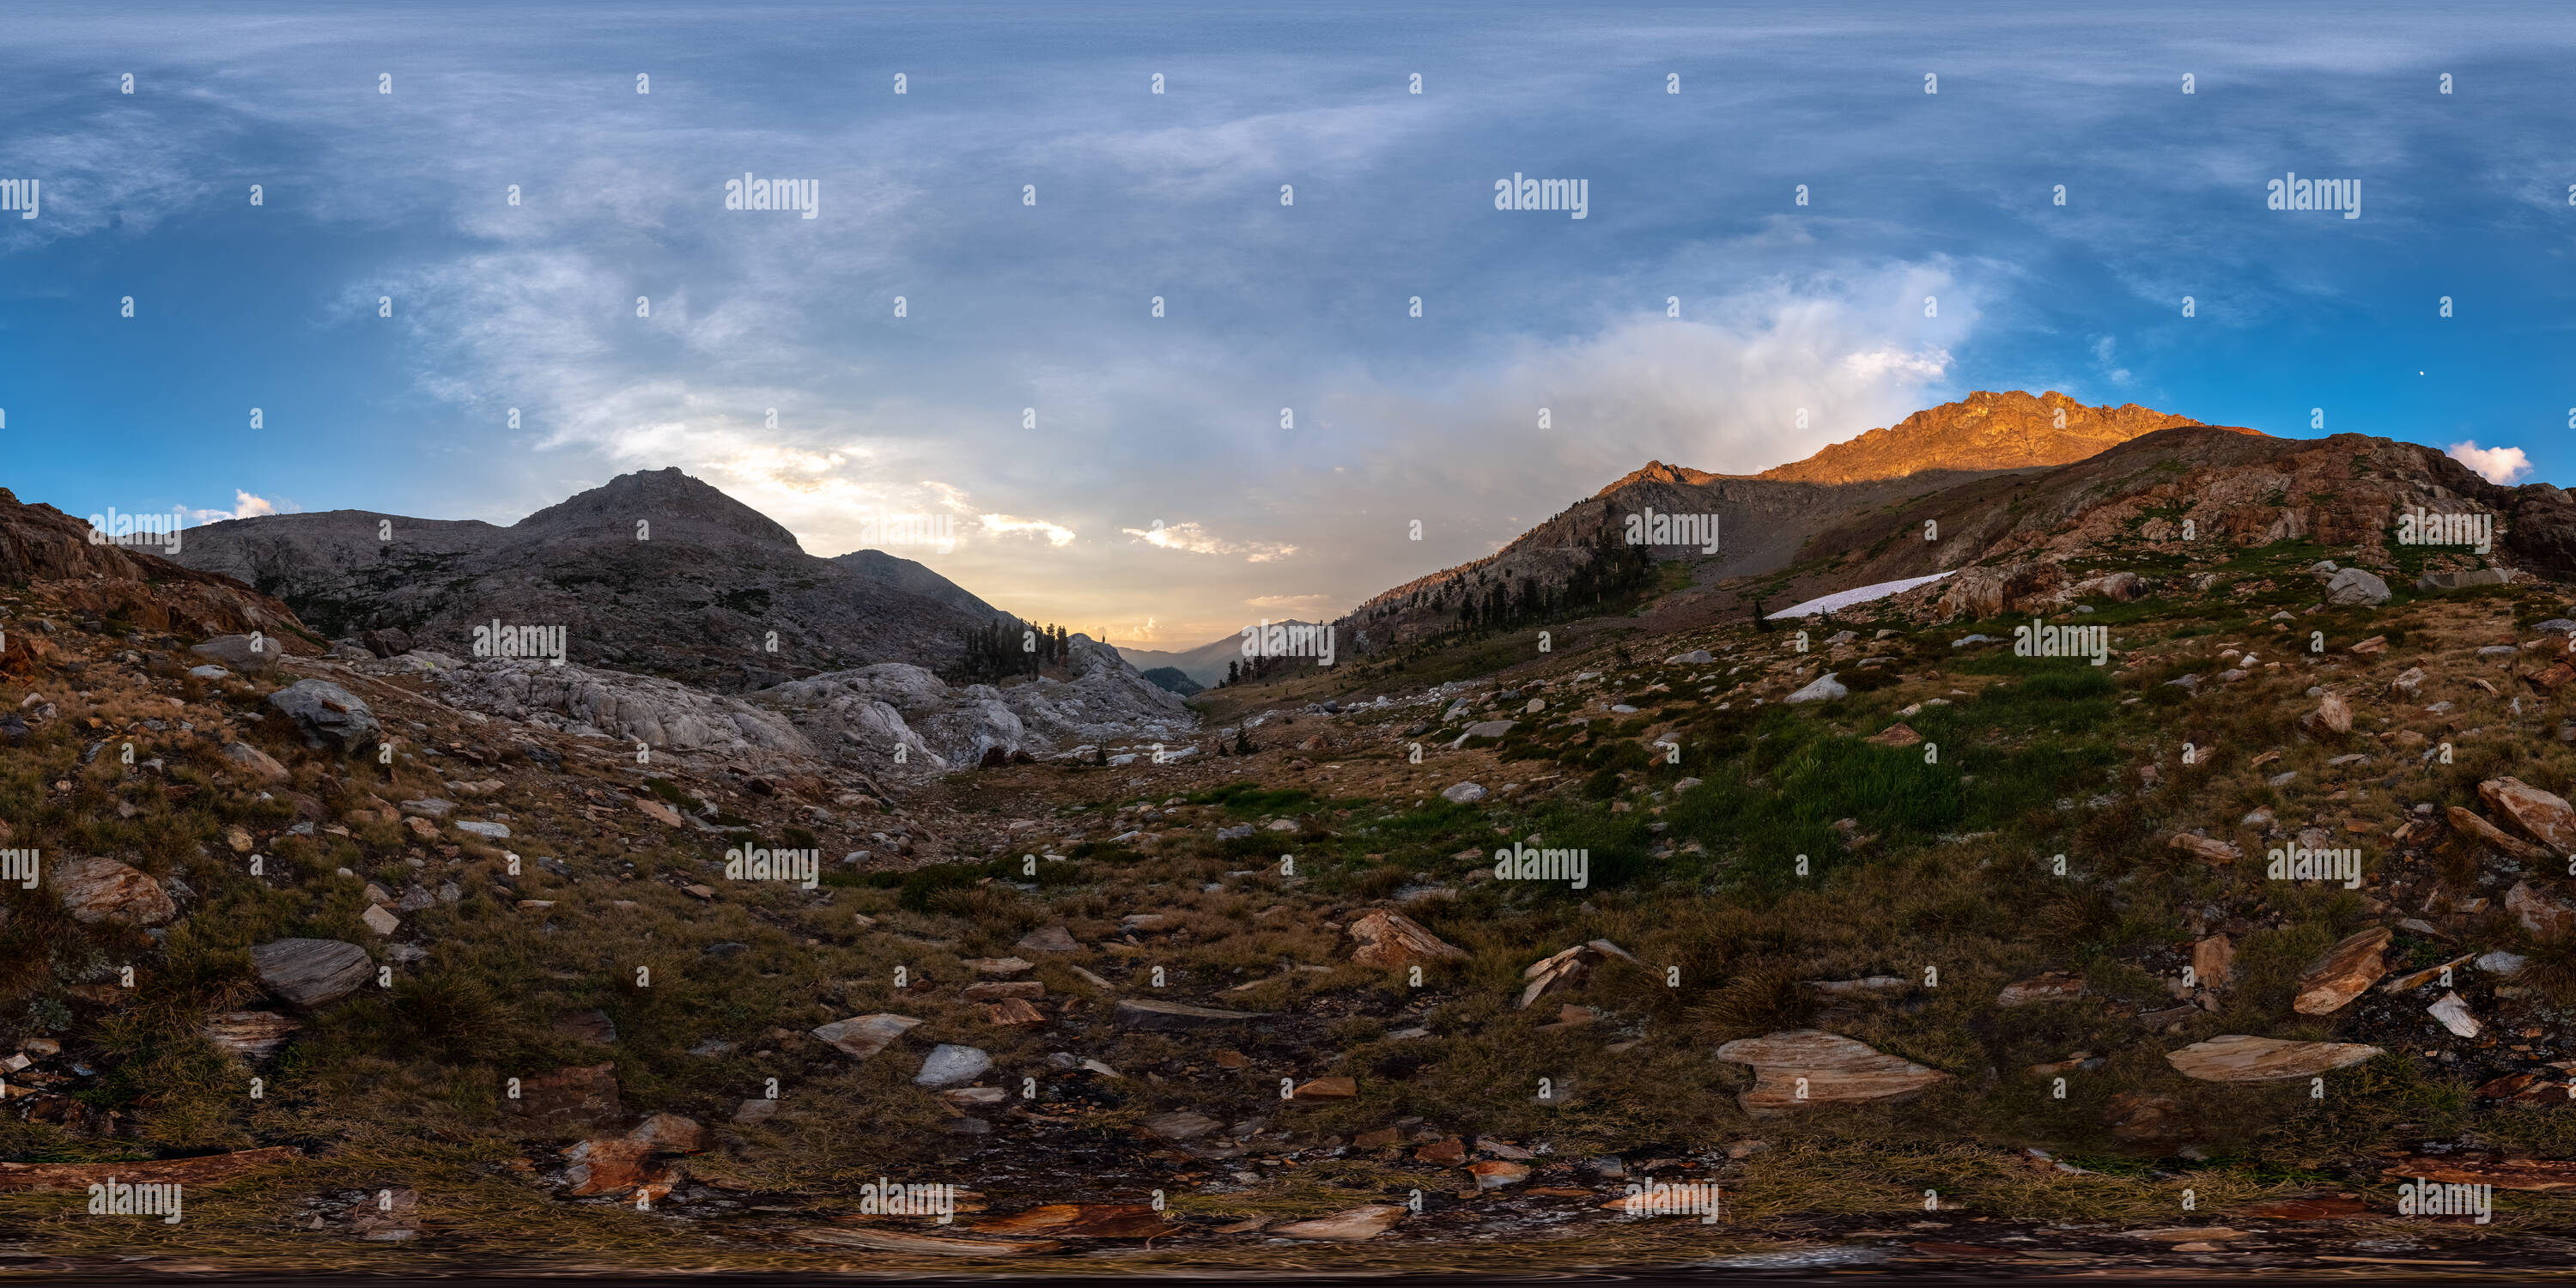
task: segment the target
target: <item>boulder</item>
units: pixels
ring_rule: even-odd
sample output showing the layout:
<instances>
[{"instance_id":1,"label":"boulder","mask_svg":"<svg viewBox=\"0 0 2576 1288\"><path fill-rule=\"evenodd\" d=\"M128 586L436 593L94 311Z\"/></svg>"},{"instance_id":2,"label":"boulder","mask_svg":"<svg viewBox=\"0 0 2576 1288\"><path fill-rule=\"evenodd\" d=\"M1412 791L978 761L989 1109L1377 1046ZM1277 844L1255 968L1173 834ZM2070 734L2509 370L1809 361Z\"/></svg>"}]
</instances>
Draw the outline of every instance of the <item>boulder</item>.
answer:
<instances>
[{"instance_id":1,"label":"boulder","mask_svg":"<svg viewBox=\"0 0 2576 1288\"><path fill-rule=\"evenodd\" d=\"M649 1144L629 1138L603 1138L582 1141L562 1151L569 1164L565 1174L569 1196L580 1197L610 1194L625 1196L641 1191L654 1198L667 1194L674 1175L671 1165L652 1159L653 1149Z\"/></svg>"},{"instance_id":2,"label":"boulder","mask_svg":"<svg viewBox=\"0 0 2576 1288\"><path fill-rule=\"evenodd\" d=\"M2531 886L2528 881L2520 881L2508 891L2503 905L2528 932L2545 939L2554 939L2576 932L2576 909L2557 897Z\"/></svg>"},{"instance_id":3,"label":"boulder","mask_svg":"<svg viewBox=\"0 0 2576 1288\"><path fill-rule=\"evenodd\" d=\"M1489 793L1480 785L1471 781L1454 784L1442 790L1440 794L1444 800L1459 804L1471 804L1484 800Z\"/></svg>"},{"instance_id":4,"label":"boulder","mask_svg":"<svg viewBox=\"0 0 2576 1288\"><path fill-rule=\"evenodd\" d=\"M278 940L254 947L252 952L255 974L265 988L298 1009L311 1010L326 1006L358 990L375 972L364 948L341 941L302 938Z\"/></svg>"},{"instance_id":5,"label":"boulder","mask_svg":"<svg viewBox=\"0 0 2576 1288\"><path fill-rule=\"evenodd\" d=\"M1726 1043L1714 1052L1719 1059L1752 1065L1757 1073L1754 1086L1739 1096L1739 1104L1753 1117L1774 1117L1808 1106L1872 1101L1911 1094L1945 1080L1950 1076L1881 1052L1848 1037L1815 1030L1794 1030Z\"/></svg>"},{"instance_id":6,"label":"boulder","mask_svg":"<svg viewBox=\"0 0 2576 1288\"><path fill-rule=\"evenodd\" d=\"M2566 799L2508 776L2481 782L2479 792L2481 798L2520 831L2547 846L2561 856L2576 855L2576 811Z\"/></svg>"},{"instance_id":7,"label":"boulder","mask_svg":"<svg viewBox=\"0 0 2576 1288\"><path fill-rule=\"evenodd\" d=\"M2346 938L2305 968L2294 1002L2294 1011L2309 1015L2327 1015L2352 1002L2387 973L2383 955L2393 935L2387 926L2373 926Z\"/></svg>"},{"instance_id":8,"label":"boulder","mask_svg":"<svg viewBox=\"0 0 2576 1288\"><path fill-rule=\"evenodd\" d=\"M1399 968L1423 962L1466 959L1470 954L1442 940L1403 914L1381 909L1366 913L1349 925L1348 934L1359 943L1351 958L1356 964L1385 968Z\"/></svg>"},{"instance_id":9,"label":"boulder","mask_svg":"<svg viewBox=\"0 0 2576 1288\"><path fill-rule=\"evenodd\" d=\"M291 773L278 761L263 751L246 743L235 741L223 747L220 754L224 759L260 779L271 782L285 781Z\"/></svg>"},{"instance_id":10,"label":"boulder","mask_svg":"<svg viewBox=\"0 0 2576 1288\"><path fill-rule=\"evenodd\" d=\"M1241 1023L1266 1018L1268 1014L1230 1011L1181 1003L1123 999L1116 1004L1115 1017L1122 1027L1154 1031L1179 1032Z\"/></svg>"},{"instance_id":11,"label":"boulder","mask_svg":"<svg viewBox=\"0 0 2576 1288\"><path fill-rule=\"evenodd\" d=\"M191 653L211 659L237 672L248 674L264 673L274 667L285 655L280 641L263 635L255 640L252 636L235 634L216 637L191 647Z\"/></svg>"},{"instance_id":12,"label":"boulder","mask_svg":"<svg viewBox=\"0 0 2576 1288\"><path fill-rule=\"evenodd\" d=\"M1358 1091L1355 1078L1340 1076L1327 1076L1309 1080L1294 1087L1291 1098L1297 1100L1318 1100L1356 1097Z\"/></svg>"},{"instance_id":13,"label":"boulder","mask_svg":"<svg viewBox=\"0 0 2576 1288\"><path fill-rule=\"evenodd\" d=\"M267 704L293 722L311 748L332 750L344 755L373 750L381 735L379 724L366 704L341 686L321 679L306 679L268 695Z\"/></svg>"},{"instance_id":14,"label":"boulder","mask_svg":"<svg viewBox=\"0 0 2576 1288\"><path fill-rule=\"evenodd\" d=\"M1790 694L1782 700L1787 703L1799 703L1836 700L1849 695L1849 690L1836 679L1836 673L1828 672L1814 681Z\"/></svg>"},{"instance_id":15,"label":"boulder","mask_svg":"<svg viewBox=\"0 0 2576 1288\"><path fill-rule=\"evenodd\" d=\"M154 926L169 923L176 915L176 906L157 881L129 865L106 858L91 857L70 859L56 863L48 876L68 913L84 924L107 922L136 926Z\"/></svg>"},{"instance_id":16,"label":"boulder","mask_svg":"<svg viewBox=\"0 0 2576 1288\"><path fill-rule=\"evenodd\" d=\"M2358 1044L2294 1041L2243 1035L2228 1035L2202 1041L2166 1054L2169 1064L2186 1076L2207 1081L2240 1082L2307 1077L2350 1066L2385 1053L2381 1048Z\"/></svg>"},{"instance_id":17,"label":"boulder","mask_svg":"<svg viewBox=\"0 0 2576 1288\"><path fill-rule=\"evenodd\" d=\"M1670 656L1664 661L1668 665L1704 665L1713 663L1716 659L1704 648Z\"/></svg>"},{"instance_id":18,"label":"boulder","mask_svg":"<svg viewBox=\"0 0 2576 1288\"><path fill-rule=\"evenodd\" d=\"M660 1153L688 1153L701 1151L707 1147L708 1133L704 1125L685 1116L663 1112L650 1113L626 1138L643 1143Z\"/></svg>"},{"instance_id":19,"label":"boulder","mask_svg":"<svg viewBox=\"0 0 2576 1288\"><path fill-rule=\"evenodd\" d=\"M969 985L961 991L961 999L971 1002L991 1002L1009 999L1033 999L1045 996L1045 986L1040 980L1018 981L981 981Z\"/></svg>"},{"instance_id":20,"label":"boulder","mask_svg":"<svg viewBox=\"0 0 2576 1288\"><path fill-rule=\"evenodd\" d=\"M1517 721L1506 719L1477 722L1468 726L1461 735L1461 740L1472 738L1500 738L1506 735L1517 726Z\"/></svg>"},{"instance_id":21,"label":"boulder","mask_svg":"<svg viewBox=\"0 0 2576 1288\"><path fill-rule=\"evenodd\" d=\"M244 1011L209 1015L202 1031L208 1040L248 1060L262 1060L274 1055L292 1035L303 1027L298 1021L279 1013L263 1011Z\"/></svg>"},{"instance_id":22,"label":"boulder","mask_svg":"<svg viewBox=\"0 0 2576 1288\"><path fill-rule=\"evenodd\" d=\"M2327 602L2340 606L2375 606L2385 603L2390 597L2391 593L2385 582L2376 575L2358 568L2344 568L2334 573L2325 584Z\"/></svg>"},{"instance_id":23,"label":"boulder","mask_svg":"<svg viewBox=\"0 0 2576 1288\"><path fill-rule=\"evenodd\" d=\"M924 1021L887 1012L850 1017L823 1025L811 1031L813 1035L854 1059L865 1060L879 1053L895 1039Z\"/></svg>"},{"instance_id":24,"label":"boulder","mask_svg":"<svg viewBox=\"0 0 2576 1288\"><path fill-rule=\"evenodd\" d=\"M391 658L411 651L415 643L408 633L397 628L380 628L361 632L358 637L359 643L378 659Z\"/></svg>"}]
</instances>

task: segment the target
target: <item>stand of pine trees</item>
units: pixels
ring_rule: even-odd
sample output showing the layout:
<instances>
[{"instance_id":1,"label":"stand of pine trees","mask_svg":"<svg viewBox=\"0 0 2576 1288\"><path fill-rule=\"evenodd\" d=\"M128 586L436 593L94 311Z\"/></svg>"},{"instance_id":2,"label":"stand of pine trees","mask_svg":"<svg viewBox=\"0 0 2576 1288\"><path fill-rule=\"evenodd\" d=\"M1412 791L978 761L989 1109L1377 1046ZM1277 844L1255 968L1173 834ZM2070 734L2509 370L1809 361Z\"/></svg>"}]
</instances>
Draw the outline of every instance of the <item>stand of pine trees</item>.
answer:
<instances>
[{"instance_id":1,"label":"stand of pine trees","mask_svg":"<svg viewBox=\"0 0 2576 1288\"><path fill-rule=\"evenodd\" d=\"M1044 665L1064 665L1070 658L1069 630L1052 624L1043 628L1015 618L1005 618L960 631L961 657L938 674L950 685L994 682L1014 676L1036 676Z\"/></svg>"}]
</instances>

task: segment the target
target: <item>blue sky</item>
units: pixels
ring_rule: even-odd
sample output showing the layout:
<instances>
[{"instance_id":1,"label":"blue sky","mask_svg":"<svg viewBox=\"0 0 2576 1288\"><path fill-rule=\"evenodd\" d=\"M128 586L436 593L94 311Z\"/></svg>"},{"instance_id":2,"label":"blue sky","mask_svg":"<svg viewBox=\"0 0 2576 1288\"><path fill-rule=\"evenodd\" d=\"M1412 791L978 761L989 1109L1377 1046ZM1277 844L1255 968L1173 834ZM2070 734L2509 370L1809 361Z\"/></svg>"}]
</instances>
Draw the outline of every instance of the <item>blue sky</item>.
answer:
<instances>
[{"instance_id":1,"label":"blue sky","mask_svg":"<svg viewBox=\"0 0 2576 1288\"><path fill-rule=\"evenodd\" d=\"M2053 389L2291 435L2344 431L2524 452L2529 481L2575 478L2576 104L2564 92L2576 18L2567 6L1892 6L1386 5L247 5L14 6L0 65L0 177L41 181L39 218L0 214L0 485L73 512L367 509L504 523L624 471L678 465L787 523L817 555L859 547L868 515L950 515L953 547L896 546L1000 606L1127 643L1187 647L1257 618L1332 613L1385 586L1482 554L1648 459L1752 473L1978 388ZM2265 209L2267 178L2359 179L2362 217ZM1587 181L1588 215L1493 209L1493 181L1512 174ZM818 216L724 209L724 181L745 174L816 181Z\"/></svg>"}]
</instances>

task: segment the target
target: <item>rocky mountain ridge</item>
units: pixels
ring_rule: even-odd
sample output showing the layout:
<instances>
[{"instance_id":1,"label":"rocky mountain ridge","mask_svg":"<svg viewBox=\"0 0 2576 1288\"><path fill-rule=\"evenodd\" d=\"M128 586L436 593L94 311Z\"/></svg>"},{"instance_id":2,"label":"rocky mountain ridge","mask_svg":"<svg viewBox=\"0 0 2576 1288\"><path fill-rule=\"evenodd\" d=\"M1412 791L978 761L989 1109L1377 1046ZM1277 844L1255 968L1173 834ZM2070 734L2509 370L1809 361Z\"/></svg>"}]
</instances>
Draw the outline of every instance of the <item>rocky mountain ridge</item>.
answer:
<instances>
[{"instance_id":1,"label":"rocky mountain ridge","mask_svg":"<svg viewBox=\"0 0 2576 1288\"><path fill-rule=\"evenodd\" d=\"M256 586L284 601L317 630L337 639L380 628L399 629L419 646L461 657L472 656L472 629L490 623L563 625L571 661L675 679L709 691L746 692L791 678L889 661L941 666L960 654L959 633L1001 616L990 606L918 563L871 550L825 560L806 554L786 528L676 468L626 474L502 528L477 521L439 521L346 510L232 520L189 530L179 562Z\"/></svg>"}]
</instances>

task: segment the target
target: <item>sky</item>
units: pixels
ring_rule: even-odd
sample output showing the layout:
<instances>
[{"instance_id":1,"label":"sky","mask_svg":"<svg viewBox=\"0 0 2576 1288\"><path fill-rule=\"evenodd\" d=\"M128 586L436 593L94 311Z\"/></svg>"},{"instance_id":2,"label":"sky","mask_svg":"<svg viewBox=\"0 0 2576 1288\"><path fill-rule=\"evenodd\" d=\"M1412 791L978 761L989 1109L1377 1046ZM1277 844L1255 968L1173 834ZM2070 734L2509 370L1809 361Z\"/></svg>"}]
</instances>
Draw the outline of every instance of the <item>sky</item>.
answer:
<instances>
[{"instance_id":1,"label":"sky","mask_svg":"<svg viewBox=\"0 0 2576 1288\"><path fill-rule=\"evenodd\" d=\"M2291 436L2360 432L2446 448L2499 482L2576 480L2576 101L2565 93L2576 7L2549 5L1634 5L742 4L21 4L0 40L0 180L37 180L36 217L0 209L0 486L76 514L187 511L193 520L347 508L507 523L624 472L676 465L782 522L817 556L873 545L926 564L1000 608L1143 648L1186 649L1263 618L1328 616L1412 577L1479 557L1649 460L1750 474L1978 389L2054 390ZM2267 180L2355 180L2360 214L2267 208ZM1584 212L1496 209L1496 180L1582 180ZM726 208L727 180L794 180L815 212Z\"/></svg>"}]
</instances>

